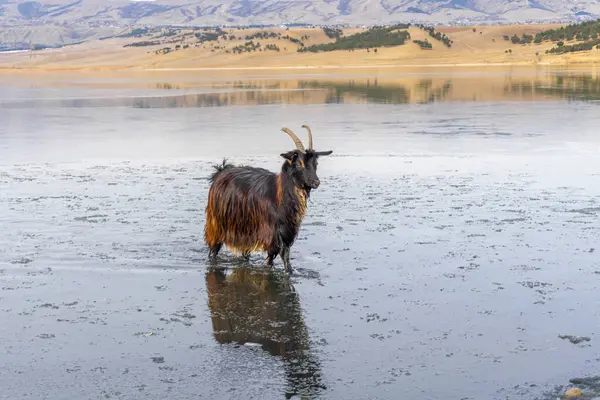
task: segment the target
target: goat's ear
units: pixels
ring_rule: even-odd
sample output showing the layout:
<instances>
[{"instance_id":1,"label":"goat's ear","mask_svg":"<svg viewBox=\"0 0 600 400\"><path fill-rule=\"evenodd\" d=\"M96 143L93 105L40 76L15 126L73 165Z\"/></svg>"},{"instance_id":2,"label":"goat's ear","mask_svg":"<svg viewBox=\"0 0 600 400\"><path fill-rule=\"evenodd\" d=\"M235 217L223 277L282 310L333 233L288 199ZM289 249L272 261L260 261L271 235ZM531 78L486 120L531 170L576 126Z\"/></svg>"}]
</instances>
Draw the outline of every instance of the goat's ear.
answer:
<instances>
[{"instance_id":1,"label":"goat's ear","mask_svg":"<svg viewBox=\"0 0 600 400\"><path fill-rule=\"evenodd\" d=\"M332 154L332 150L328 151L315 152L316 155L321 156L327 156L331 154Z\"/></svg>"},{"instance_id":2,"label":"goat's ear","mask_svg":"<svg viewBox=\"0 0 600 400\"><path fill-rule=\"evenodd\" d=\"M295 151L290 151L286 153L282 153L281 156L282 157L287 160L292 162L295 161L298 156L297 152Z\"/></svg>"}]
</instances>

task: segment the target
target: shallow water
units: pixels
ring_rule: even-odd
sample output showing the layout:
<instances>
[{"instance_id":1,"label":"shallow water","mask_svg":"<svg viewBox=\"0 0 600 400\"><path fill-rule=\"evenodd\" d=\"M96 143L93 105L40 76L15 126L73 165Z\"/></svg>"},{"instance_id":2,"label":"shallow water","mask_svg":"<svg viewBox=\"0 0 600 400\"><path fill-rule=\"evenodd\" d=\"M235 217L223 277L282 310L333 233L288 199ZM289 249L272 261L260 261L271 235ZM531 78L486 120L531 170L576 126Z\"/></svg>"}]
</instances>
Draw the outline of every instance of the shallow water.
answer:
<instances>
[{"instance_id":1,"label":"shallow water","mask_svg":"<svg viewBox=\"0 0 600 400\"><path fill-rule=\"evenodd\" d=\"M311 78L322 90L298 90L299 78L258 77L233 86L230 79L177 77L179 89L155 77L133 80L5 82L0 93L0 292L1 398L256 399L291 397L343 398L508 399L554 398L572 378L596 375L600 362L596 348L599 302L596 294L600 273L597 218L600 211L599 111L592 76L585 73L503 74L436 76L434 84L421 84L429 76L376 77L387 99L416 99L407 101L382 101L380 94L335 92L324 77ZM287 282L278 259L274 270L268 271L260 254L247 263L222 252L218 265L226 270L211 269L202 237L208 180L212 165L227 157L234 163L256 164L277 171L282 161L278 155L293 144L279 129L286 125L304 137L303 122L313 127L316 149L335 151L319 163L320 188L314 193L291 259L298 273ZM446 94L422 103L414 88L433 88L437 81L446 83ZM507 80L523 88L537 79L542 92L493 90ZM335 78L345 88L376 79L351 76ZM212 94L226 102L182 101ZM590 337L576 345L558 335ZM264 90L264 82L277 85L276 96ZM214 94L216 85L226 92Z\"/></svg>"}]
</instances>

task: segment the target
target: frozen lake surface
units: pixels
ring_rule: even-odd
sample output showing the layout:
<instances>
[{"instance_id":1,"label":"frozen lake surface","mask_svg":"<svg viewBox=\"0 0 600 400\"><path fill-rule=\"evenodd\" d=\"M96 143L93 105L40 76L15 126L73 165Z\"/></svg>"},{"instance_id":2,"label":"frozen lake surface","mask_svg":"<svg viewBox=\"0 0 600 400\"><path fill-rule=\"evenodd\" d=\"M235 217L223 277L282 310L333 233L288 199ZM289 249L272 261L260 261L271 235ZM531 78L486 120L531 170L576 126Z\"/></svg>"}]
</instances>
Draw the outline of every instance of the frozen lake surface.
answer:
<instances>
[{"instance_id":1,"label":"frozen lake surface","mask_svg":"<svg viewBox=\"0 0 600 400\"><path fill-rule=\"evenodd\" d=\"M554 399L575 378L594 377L600 367L598 318L600 179L599 82L587 74L505 75L408 76L403 85L389 72L376 83L363 77L339 78L337 84L320 77L193 80L176 84L151 79L37 83L0 79L0 340L2 399L191 399L273 399L278 398L389 399ZM264 258L258 254L247 263L221 252L218 271L210 267L202 237L210 168L222 159L279 170L283 160L278 155L294 145L280 129L286 125L304 139L303 123L312 126L316 149L335 151L319 163L320 188L312 193L307 214L291 256L297 274L286 282L279 257L271 271L264 268ZM588 399L600 394L600 379L581 382ZM492 82L485 91L478 82Z\"/></svg>"}]
</instances>

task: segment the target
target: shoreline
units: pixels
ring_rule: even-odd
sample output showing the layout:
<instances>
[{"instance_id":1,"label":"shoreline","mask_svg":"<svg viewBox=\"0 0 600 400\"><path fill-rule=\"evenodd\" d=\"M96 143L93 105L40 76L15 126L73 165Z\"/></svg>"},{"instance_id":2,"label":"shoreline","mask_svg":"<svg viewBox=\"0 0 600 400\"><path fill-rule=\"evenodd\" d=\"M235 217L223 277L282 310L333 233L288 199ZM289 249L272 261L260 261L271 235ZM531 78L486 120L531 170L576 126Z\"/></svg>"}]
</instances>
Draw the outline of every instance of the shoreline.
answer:
<instances>
[{"instance_id":1,"label":"shoreline","mask_svg":"<svg viewBox=\"0 0 600 400\"><path fill-rule=\"evenodd\" d=\"M6 67L0 66L0 73L51 72L135 72L172 72L185 71L189 72L200 71L209 71L213 72L228 71L274 71L297 70L346 70L359 69L363 70L421 68L438 68L442 69L455 68L483 68L506 67L543 68L554 67L558 68L577 67L600 67L600 59L599 61L563 62L558 63L546 62L523 62L503 63L499 62L493 63L476 62L472 63L439 63L417 64L384 64L362 65L312 65L290 66L247 66L233 67L217 66L195 67L165 67L153 68L122 66L60 66L20 67L16 66Z\"/></svg>"}]
</instances>

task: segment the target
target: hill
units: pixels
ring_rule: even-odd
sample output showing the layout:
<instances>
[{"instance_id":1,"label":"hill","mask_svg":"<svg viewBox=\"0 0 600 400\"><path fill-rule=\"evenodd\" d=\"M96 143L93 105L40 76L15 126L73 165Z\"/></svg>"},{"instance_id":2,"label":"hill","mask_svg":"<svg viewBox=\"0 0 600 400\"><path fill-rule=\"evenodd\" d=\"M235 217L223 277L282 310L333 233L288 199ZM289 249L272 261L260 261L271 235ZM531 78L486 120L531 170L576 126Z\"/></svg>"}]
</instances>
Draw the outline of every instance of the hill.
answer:
<instances>
[{"instance_id":1,"label":"hill","mask_svg":"<svg viewBox=\"0 0 600 400\"><path fill-rule=\"evenodd\" d=\"M97 0L48 0L40 1L0 0L0 49L28 48L33 43L49 46L70 44L111 35L129 27L184 26L248 25L309 24L372 24L419 23L453 25L575 22L583 19L600 18L600 0L580 0L573 2L558 0L323 0L233 0L226 2L215 0L193 0L186 2L178 0L112 0L108 2Z\"/></svg>"},{"instance_id":2,"label":"hill","mask_svg":"<svg viewBox=\"0 0 600 400\"><path fill-rule=\"evenodd\" d=\"M403 66L461 66L594 64L600 62L600 52L594 27L588 39L575 33L573 38L560 39L564 25L526 25L458 27L438 27L395 25L387 27L340 29L335 30L320 28L213 29L161 28L135 29L108 39L88 42L59 49L49 49L23 53L0 55L0 70L30 69L49 70L90 70L94 69L113 70L206 70L337 68L387 68ZM570 26L567 31L574 32L579 28Z\"/></svg>"}]
</instances>

